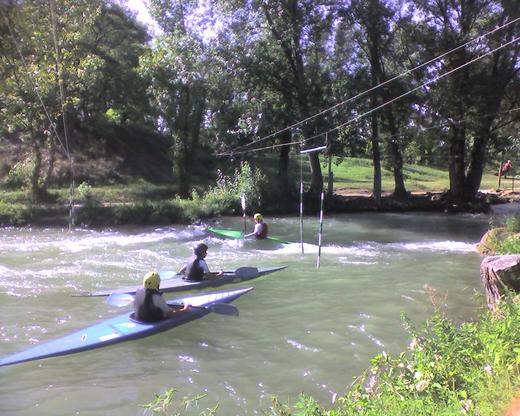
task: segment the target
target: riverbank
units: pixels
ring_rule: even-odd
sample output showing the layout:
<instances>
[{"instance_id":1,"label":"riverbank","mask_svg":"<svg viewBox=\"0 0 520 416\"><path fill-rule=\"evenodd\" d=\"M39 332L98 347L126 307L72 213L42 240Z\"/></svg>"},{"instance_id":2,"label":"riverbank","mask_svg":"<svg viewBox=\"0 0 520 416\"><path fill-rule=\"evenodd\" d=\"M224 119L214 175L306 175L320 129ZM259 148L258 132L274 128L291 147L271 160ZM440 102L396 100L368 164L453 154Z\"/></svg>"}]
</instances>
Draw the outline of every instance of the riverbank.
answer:
<instances>
[{"instance_id":1,"label":"riverbank","mask_svg":"<svg viewBox=\"0 0 520 416\"><path fill-rule=\"evenodd\" d=\"M206 201L202 198L195 200L182 200L166 194L161 198L136 202L126 201L100 201L87 198L71 205L60 203L14 203L0 202L0 226L22 226L26 225L66 227L72 223L77 226L157 225L174 223L181 224L194 223L222 215L242 215L238 202L234 205L226 201ZM520 192L487 190L479 193L475 201L462 205L453 204L443 192L412 192L404 199L398 199L385 192L378 203L367 190L351 190L341 189L331 197L325 199L324 210L331 213L366 212L436 212L455 213L459 212L482 213L489 213L492 207L502 206L501 210L515 210L508 205L520 201ZM319 201L306 201L304 205L306 215L315 214L319 209ZM282 214L287 215L292 213L284 211L271 210L266 206L262 210L270 215Z\"/></svg>"}]
</instances>

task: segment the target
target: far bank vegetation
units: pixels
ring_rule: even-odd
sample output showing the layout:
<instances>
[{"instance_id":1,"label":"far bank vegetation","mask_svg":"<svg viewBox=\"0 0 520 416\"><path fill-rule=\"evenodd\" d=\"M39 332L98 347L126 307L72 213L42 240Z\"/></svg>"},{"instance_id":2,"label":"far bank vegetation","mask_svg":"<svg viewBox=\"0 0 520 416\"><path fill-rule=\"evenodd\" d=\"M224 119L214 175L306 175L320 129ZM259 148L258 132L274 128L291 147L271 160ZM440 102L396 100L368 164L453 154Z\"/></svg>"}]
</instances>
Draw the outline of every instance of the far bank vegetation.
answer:
<instances>
[{"instance_id":1,"label":"far bank vegetation","mask_svg":"<svg viewBox=\"0 0 520 416\"><path fill-rule=\"evenodd\" d=\"M133 213L127 197L110 201L114 206L103 215L120 222L127 215L166 218L192 218L196 213L175 214L184 202L209 193L212 201L219 172L229 178L247 162L253 177L265 177L268 185L260 186L261 206L276 210L292 205L298 197L301 165L308 201L316 201L325 182L328 196L342 188L367 190L377 204L386 193L398 199L408 199L412 190L440 190L452 203L462 207L479 197L479 189L496 186L492 176L505 158L518 165L519 42L512 41L519 30L517 2L455 1L443 6L436 1L404 2L400 11L395 4L376 0L368 2L270 1L260 3L221 1L211 5L211 19L201 19L197 4L151 2L150 11L161 30L152 37L127 9L107 1L32 0L1 3L0 38L2 69L0 76L0 174L3 193L1 213L13 223L22 223L42 215L53 216L44 203L86 204L91 211L107 205L100 195L115 197L117 186L126 189L149 188L151 192L129 193L143 200L142 208ZM300 150L323 146L325 150L300 155ZM432 173L422 182L416 176L426 168ZM437 181L436 172L442 172L442 185ZM220 204L208 211L221 212ZM368 160L368 173L362 170Z\"/></svg>"}]
</instances>

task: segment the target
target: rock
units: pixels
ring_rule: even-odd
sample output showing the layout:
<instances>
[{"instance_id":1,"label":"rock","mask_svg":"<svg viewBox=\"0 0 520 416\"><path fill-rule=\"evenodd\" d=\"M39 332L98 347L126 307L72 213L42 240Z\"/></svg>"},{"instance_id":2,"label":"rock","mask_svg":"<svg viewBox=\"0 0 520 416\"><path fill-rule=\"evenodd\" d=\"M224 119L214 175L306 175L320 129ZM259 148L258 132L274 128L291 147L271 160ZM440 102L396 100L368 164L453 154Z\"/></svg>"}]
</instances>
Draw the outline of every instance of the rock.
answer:
<instances>
[{"instance_id":1,"label":"rock","mask_svg":"<svg viewBox=\"0 0 520 416\"><path fill-rule=\"evenodd\" d=\"M509 290L520 292L520 255L505 255L503 256L494 256L486 257L481 263L480 271L481 279L485 288L487 305L490 310L495 311L502 296Z\"/></svg>"},{"instance_id":2,"label":"rock","mask_svg":"<svg viewBox=\"0 0 520 416\"><path fill-rule=\"evenodd\" d=\"M495 241L503 241L510 234L505 227L500 227L498 228L494 228L486 232L477 245L476 249L479 254L488 256L496 253Z\"/></svg>"}]
</instances>

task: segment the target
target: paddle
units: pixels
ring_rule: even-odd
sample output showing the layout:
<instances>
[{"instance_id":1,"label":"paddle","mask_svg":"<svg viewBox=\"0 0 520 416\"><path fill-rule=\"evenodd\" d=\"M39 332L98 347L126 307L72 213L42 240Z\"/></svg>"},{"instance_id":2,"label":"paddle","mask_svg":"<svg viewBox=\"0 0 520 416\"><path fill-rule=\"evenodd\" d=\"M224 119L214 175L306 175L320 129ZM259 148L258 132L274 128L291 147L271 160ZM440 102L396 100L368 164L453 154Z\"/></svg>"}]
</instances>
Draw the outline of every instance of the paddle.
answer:
<instances>
[{"instance_id":1,"label":"paddle","mask_svg":"<svg viewBox=\"0 0 520 416\"><path fill-rule=\"evenodd\" d=\"M243 212L244 228L243 235L245 236L242 238L245 238L246 230L246 202L245 195L242 195L241 198L241 204Z\"/></svg>"},{"instance_id":2,"label":"paddle","mask_svg":"<svg viewBox=\"0 0 520 416\"><path fill-rule=\"evenodd\" d=\"M234 306L229 304L223 303L214 303L207 306L190 305L190 308L193 308L207 310L220 314L227 315L238 316L239 314L238 309ZM107 299L107 303L110 305L120 307L126 306L134 301L134 296L130 294L112 293Z\"/></svg>"},{"instance_id":3,"label":"paddle","mask_svg":"<svg viewBox=\"0 0 520 416\"><path fill-rule=\"evenodd\" d=\"M250 279L258 277L259 273L258 268L245 266L244 267L240 267L233 271L224 271L224 273L231 274L231 273L235 274L237 278L244 279ZM171 278L185 276L180 274L175 271L171 270L164 270L159 272L160 277L161 275L161 280L166 280Z\"/></svg>"}]
</instances>

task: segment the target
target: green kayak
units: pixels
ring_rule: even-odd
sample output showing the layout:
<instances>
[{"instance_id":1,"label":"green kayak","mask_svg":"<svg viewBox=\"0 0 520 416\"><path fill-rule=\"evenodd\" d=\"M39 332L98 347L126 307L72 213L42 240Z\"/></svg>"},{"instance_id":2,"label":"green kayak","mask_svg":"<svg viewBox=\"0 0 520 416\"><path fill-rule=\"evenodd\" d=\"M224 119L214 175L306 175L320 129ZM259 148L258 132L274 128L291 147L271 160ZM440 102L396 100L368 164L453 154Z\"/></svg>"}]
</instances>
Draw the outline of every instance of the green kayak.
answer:
<instances>
[{"instance_id":1,"label":"green kayak","mask_svg":"<svg viewBox=\"0 0 520 416\"><path fill-rule=\"evenodd\" d=\"M228 229L224 229L209 227L206 229L213 234L217 236L222 237L234 239L244 239L244 234L241 230ZM267 236L266 240L278 243L285 244L290 244L290 242L281 239L276 237L271 237Z\"/></svg>"}]
</instances>

